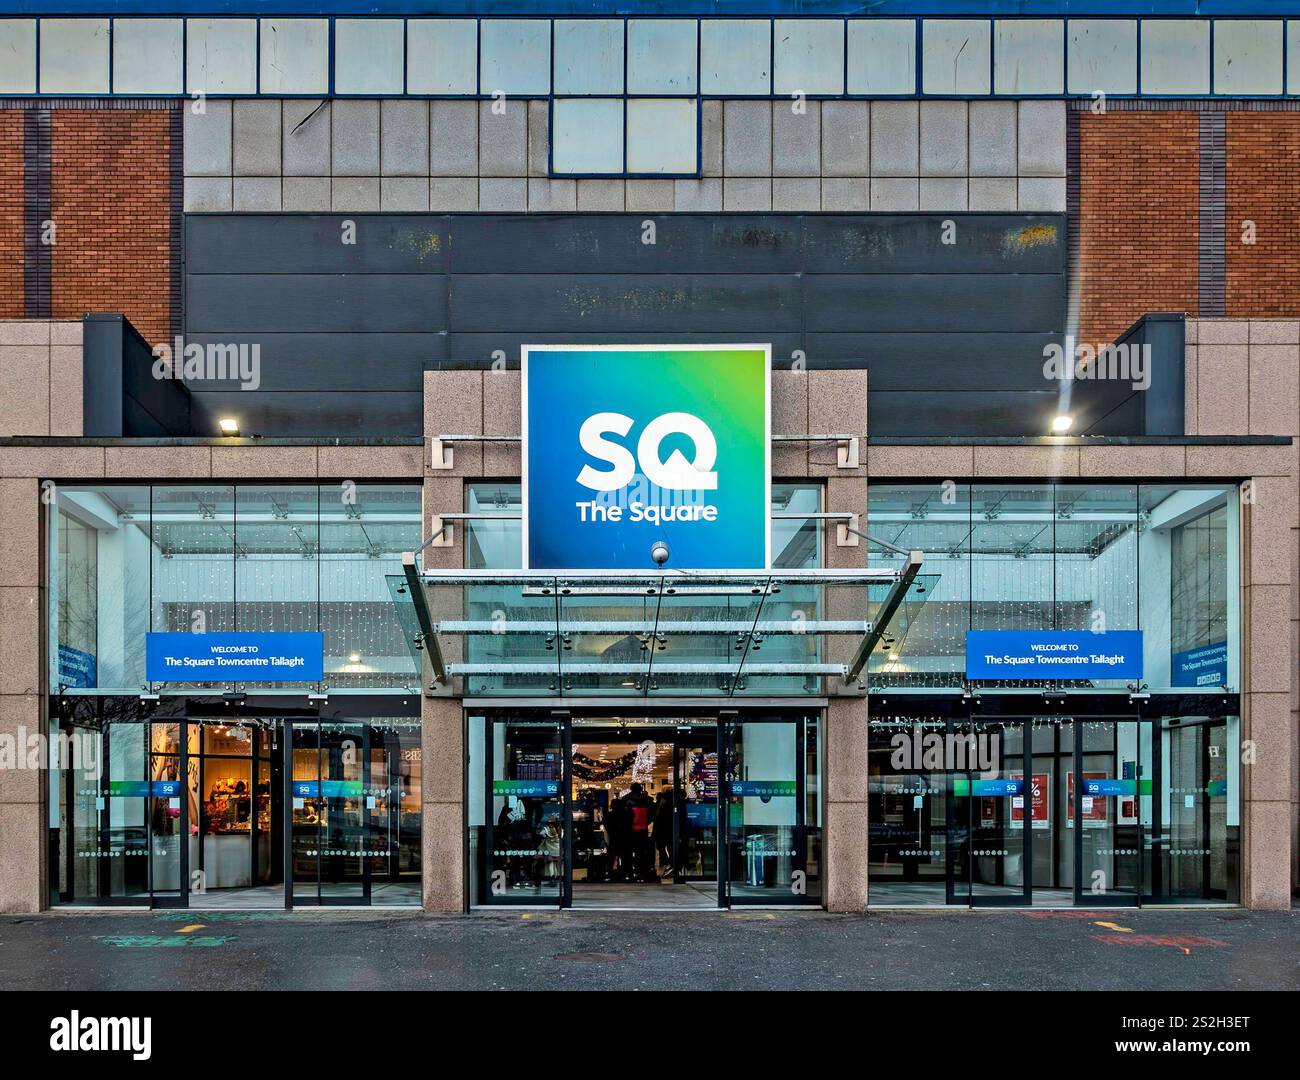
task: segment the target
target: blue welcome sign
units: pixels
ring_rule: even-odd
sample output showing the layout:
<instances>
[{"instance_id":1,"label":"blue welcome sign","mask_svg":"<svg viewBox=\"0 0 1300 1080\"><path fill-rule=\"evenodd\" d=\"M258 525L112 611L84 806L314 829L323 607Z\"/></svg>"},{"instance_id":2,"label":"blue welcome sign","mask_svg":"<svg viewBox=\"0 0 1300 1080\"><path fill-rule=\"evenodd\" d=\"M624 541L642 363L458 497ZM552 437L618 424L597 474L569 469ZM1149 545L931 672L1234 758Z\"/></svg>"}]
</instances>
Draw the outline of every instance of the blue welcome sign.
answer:
<instances>
[{"instance_id":1,"label":"blue welcome sign","mask_svg":"<svg viewBox=\"0 0 1300 1080\"><path fill-rule=\"evenodd\" d=\"M1059 680L1098 679L1141 679L1143 672L1143 636L1140 630L1100 631L968 631L966 642L966 675L968 679Z\"/></svg>"},{"instance_id":2,"label":"blue welcome sign","mask_svg":"<svg viewBox=\"0 0 1300 1080\"><path fill-rule=\"evenodd\" d=\"M1228 679L1228 653L1227 642L1223 641L1173 653L1171 659L1171 685L1176 686L1226 686Z\"/></svg>"},{"instance_id":3,"label":"blue welcome sign","mask_svg":"<svg viewBox=\"0 0 1300 1080\"><path fill-rule=\"evenodd\" d=\"M236 681L268 682L285 681L320 681L323 677L323 634L319 632L251 632L211 633L153 632L146 636L146 679L151 682L213 682Z\"/></svg>"}]
</instances>

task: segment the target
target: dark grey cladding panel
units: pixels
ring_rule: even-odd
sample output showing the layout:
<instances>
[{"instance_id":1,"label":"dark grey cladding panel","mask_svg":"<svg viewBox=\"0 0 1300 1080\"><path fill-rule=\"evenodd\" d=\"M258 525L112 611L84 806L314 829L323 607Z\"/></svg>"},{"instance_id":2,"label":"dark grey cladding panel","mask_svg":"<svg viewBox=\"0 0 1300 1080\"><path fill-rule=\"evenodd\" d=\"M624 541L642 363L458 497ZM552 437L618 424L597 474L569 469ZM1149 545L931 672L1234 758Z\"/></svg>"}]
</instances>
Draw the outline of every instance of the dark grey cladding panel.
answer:
<instances>
[{"instance_id":1,"label":"dark grey cladding panel","mask_svg":"<svg viewBox=\"0 0 1300 1080\"><path fill-rule=\"evenodd\" d=\"M1061 340L1058 333L974 333L957 336L949 333L816 333L806 336L806 354L808 367L868 366L872 390L904 390L916 388L920 371L930 384L954 391L987 389L993 383L1003 390L1041 390L1045 385L1043 348Z\"/></svg>"},{"instance_id":2,"label":"dark grey cladding panel","mask_svg":"<svg viewBox=\"0 0 1300 1080\"><path fill-rule=\"evenodd\" d=\"M453 273L674 273L793 273L802 267L802 218L796 215L765 215L577 214L534 216L467 215L455 218L450 260Z\"/></svg>"},{"instance_id":3,"label":"dark grey cladding panel","mask_svg":"<svg viewBox=\"0 0 1300 1080\"><path fill-rule=\"evenodd\" d=\"M422 434L423 418L422 395L417 393L377 392L363 394L328 392L257 392L225 391L193 394L192 414L195 434L217 434L217 418L232 415L240 419L242 432L249 435L310 436L324 435L347 436L418 436Z\"/></svg>"},{"instance_id":4,"label":"dark grey cladding panel","mask_svg":"<svg viewBox=\"0 0 1300 1080\"><path fill-rule=\"evenodd\" d=\"M401 391L422 393L422 370L437 365L448 356L448 335L444 333L282 333L190 334L186 340L191 343L208 344L260 345L261 390L297 390L307 386L320 391ZM199 390L238 389L220 382L187 380L188 387Z\"/></svg>"},{"instance_id":5,"label":"dark grey cladding panel","mask_svg":"<svg viewBox=\"0 0 1300 1080\"><path fill-rule=\"evenodd\" d=\"M890 402L890 416L873 413L872 430L902 434L1036 433L1042 430L1043 394L1041 387L1042 346L1062 333L1066 317L1065 216L999 214L765 215L353 215L191 215L186 217L186 332L202 342L262 344L262 389L196 393L196 429L208 431L217 412L237 408L246 428L265 434L421 434L421 372L429 367L487 365L499 349L514 367L523 343L771 342L778 368L801 349L810 367L870 366L873 406ZM343 222L354 222L356 244L343 244ZM900 417L893 410L910 402L916 410Z\"/></svg>"},{"instance_id":6,"label":"dark grey cladding panel","mask_svg":"<svg viewBox=\"0 0 1300 1080\"><path fill-rule=\"evenodd\" d=\"M672 330L726 332L757 342L766 334L797 330L801 326L802 310L799 277L792 275L665 274L647 275L578 275L558 274L521 275L453 275L450 288L452 328L462 331L563 331L568 330L632 332L638 328L649 334Z\"/></svg>"},{"instance_id":7,"label":"dark grey cladding panel","mask_svg":"<svg viewBox=\"0 0 1300 1080\"><path fill-rule=\"evenodd\" d=\"M809 215L804 222L805 271L811 274L968 274L1065 274L1067 257L1064 215L925 214L921 215Z\"/></svg>"},{"instance_id":8,"label":"dark grey cladding panel","mask_svg":"<svg viewBox=\"0 0 1300 1080\"><path fill-rule=\"evenodd\" d=\"M869 433L874 436L954 435L995 436L1043 435L1047 433L1052 417L1057 414L1058 396L1055 390L958 392L929 390L876 392L869 390L868 417ZM924 448L917 447L917 475L926 475Z\"/></svg>"},{"instance_id":9,"label":"dark grey cladding panel","mask_svg":"<svg viewBox=\"0 0 1300 1080\"><path fill-rule=\"evenodd\" d=\"M186 216L185 234L187 271L192 274L318 274L351 273L414 274L441 273L446 270L449 219L438 215L342 214L320 215L216 214Z\"/></svg>"},{"instance_id":10,"label":"dark grey cladding panel","mask_svg":"<svg viewBox=\"0 0 1300 1080\"><path fill-rule=\"evenodd\" d=\"M1064 279L1056 275L927 274L923 275L809 275L804 279L805 325L809 331L928 332L950 333L1063 331L1065 313L1063 301ZM953 348L964 348L965 337L954 338Z\"/></svg>"},{"instance_id":11,"label":"dark grey cladding panel","mask_svg":"<svg viewBox=\"0 0 1300 1080\"><path fill-rule=\"evenodd\" d=\"M439 332L447 325L446 276L371 274L339 275L191 275L186 280L186 318L188 332L215 335L260 332Z\"/></svg>"}]
</instances>

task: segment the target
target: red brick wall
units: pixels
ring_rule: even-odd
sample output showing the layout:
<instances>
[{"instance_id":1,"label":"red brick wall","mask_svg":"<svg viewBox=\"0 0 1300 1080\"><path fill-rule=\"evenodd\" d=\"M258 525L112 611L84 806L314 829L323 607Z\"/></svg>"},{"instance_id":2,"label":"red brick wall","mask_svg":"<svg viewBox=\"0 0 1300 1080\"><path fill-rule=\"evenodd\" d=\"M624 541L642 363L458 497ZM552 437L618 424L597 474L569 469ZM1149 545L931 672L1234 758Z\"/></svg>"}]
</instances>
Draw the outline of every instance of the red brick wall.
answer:
<instances>
[{"instance_id":1,"label":"red brick wall","mask_svg":"<svg viewBox=\"0 0 1300 1080\"><path fill-rule=\"evenodd\" d=\"M1226 281L1225 314L1231 317L1292 316L1300 314L1300 171L1300 112L1230 113L1227 117L1227 183L1225 245ZM1243 243L1243 225L1248 220L1255 224L1255 244Z\"/></svg>"},{"instance_id":2,"label":"red brick wall","mask_svg":"<svg viewBox=\"0 0 1300 1080\"><path fill-rule=\"evenodd\" d=\"M1146 311L1198 311L1199 123L1194 113L1113 111L1105 114L1079 114L1079 340L1093 344L1112 341Z\"/></svg>"},{"instance_id":3,"label":"red brick wall","mask_svg":"<svg viewBox=\"0 0 1300 1080\"><path fill-rule=\"evenodd\" d=\"M168 340L173 332L170 322L170 118L166 111L55 110L51 112L51 202L57 240L51 256L53 318L78 318L88 311L122 312L150 343Z\"/></svg>"},{"instance_id":4,"label":"red brick wall","mask_svg":"<svg viewBox=\"0 0 1300 1080\"><path fill-rule=\"evenodd\" d=\"M18 110L0 110L0 318L21 318L24 313L24 263L23 240L24 200L24 136L23 113Z\"/></svg>"}]
</instances>

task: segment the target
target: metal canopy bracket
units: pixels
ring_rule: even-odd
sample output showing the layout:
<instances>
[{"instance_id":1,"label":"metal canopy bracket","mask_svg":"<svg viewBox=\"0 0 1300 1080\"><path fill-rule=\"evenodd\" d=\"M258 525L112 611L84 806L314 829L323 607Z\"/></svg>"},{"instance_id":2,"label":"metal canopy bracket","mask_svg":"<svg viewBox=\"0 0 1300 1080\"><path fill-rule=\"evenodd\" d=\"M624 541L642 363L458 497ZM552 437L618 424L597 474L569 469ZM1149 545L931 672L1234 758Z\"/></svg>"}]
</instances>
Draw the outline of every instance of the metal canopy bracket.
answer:
<instances>
[{"instance_id":1,"label":"metal canopy bracket","mask_svg":"<svg viewBox=\"0 0 1300 1080\"><path fill-rule=\"evenodd\" d=\"M858 647L845 675L845 684L851 684L859 679L869 659L871 652L883 636L891 620L917 576L924 559L923 553L917 549L909 552L899 577L894 583L880 608L872 630L865 635Z\"/></svg>"}]
</instances>

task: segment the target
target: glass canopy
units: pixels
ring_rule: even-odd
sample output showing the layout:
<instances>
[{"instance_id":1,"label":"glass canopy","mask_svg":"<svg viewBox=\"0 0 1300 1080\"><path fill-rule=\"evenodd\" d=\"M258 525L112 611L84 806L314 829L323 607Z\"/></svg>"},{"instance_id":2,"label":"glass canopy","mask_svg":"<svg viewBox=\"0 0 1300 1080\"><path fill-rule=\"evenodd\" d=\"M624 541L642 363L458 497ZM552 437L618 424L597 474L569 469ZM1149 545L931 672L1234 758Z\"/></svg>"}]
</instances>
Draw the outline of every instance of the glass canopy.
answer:
<instances>
[{"instance_id":1,"label":"glass canopy","mask_svg":"<svg viewBox=\"0 0 1300 1080\"><path fill-rule=\"evenodd\" d=\"M912 551L889 568L779 570L767 572L708 571L568 572L513 570L419 570L414 553L404 556L404 582L393 582L393 598L412 607L418 628L418 645L428 653L434 685L468 696L616 695L808 695L826 693L829 679L839 685L864 686L868 659L909 590L918 587L922 553Z\"/></svg>"}]
</instances>

